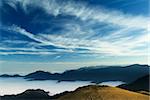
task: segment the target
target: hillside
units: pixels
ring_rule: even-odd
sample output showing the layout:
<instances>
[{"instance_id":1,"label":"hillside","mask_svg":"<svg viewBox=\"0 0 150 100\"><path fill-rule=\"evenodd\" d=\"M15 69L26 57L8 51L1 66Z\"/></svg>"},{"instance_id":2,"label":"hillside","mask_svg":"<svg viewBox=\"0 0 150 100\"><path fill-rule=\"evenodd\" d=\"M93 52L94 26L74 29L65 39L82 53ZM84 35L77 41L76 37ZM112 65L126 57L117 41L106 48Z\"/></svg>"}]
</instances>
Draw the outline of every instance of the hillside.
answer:
<instances>
[{"instance_id":1,"label":"hillside","mask_svg":"<svg viewBox=\"0 0 150 100\"><path fill-rule=\"evenodd\" d=\"M114 87L102 86L92 85L87 86L81 87L71 92L66 92L58 94L53 96L49 96L48 94L49 93L39 89L35 90L30 90L32 89L27 90L24 92L17 95L10 95L0 96L1 100L149 100L149 96L147 95L142 94L134 92L133 92L126 90Z\"/></svg>"},{"instance_id":2,"label":"hillside","mask_svg":"<svg viewBox=\"0 0 150 100\"><path fill-rule=\"evenodd\" d=\"M58 99L59 100L149 100L149 96L134 92L132 92L118 88L112 87L102 86L104 87L100 86L87 86L79 88L72 92L68 93L65 94Z\"/></svg>"},{"instance_id":3,"label":"hillside","mask_svg":"<svg viewBox=\"0 0 150 100\"><path fill-rule=\"evenodd\" d=\"M147 76L144 76L128 84L124 84L119 86L118 87L129 90L134 91L144 91L149 92L150 91L149 88L149 84L150 82L149 81L150 75L145 75Z\"/></svg>"},{"instance_id":4,"label":"hillside","mask_svg":"<svg viewBox=\"0 0 150 100\"><path fill-rule=\"evenodd\" d=\"M50 100L51 98L48 94L48 92L46 92L43 90L39 89L33 90L34 89L30 89L28 90L27 90L22 93L15 95L8 95L2 96L1 95L0 100Z\"/></svg>"}]
</instances>

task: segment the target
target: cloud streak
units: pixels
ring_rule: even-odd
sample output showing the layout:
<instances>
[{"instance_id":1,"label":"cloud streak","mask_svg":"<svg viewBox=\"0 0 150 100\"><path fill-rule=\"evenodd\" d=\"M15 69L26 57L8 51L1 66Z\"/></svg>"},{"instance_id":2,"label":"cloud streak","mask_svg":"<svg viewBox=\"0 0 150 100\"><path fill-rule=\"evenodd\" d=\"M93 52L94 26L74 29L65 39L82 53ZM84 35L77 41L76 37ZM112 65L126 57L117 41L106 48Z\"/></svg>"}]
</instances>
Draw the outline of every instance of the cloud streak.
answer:
<instances>
[{"instance_id":1,"label":"cloud streak","mask_svg":"<svg viewBox=\"0 0 150 100\"><path fill-rule=\"evenodd\" d=\"M100 6L94 7L86 3L80 2L71 1L61 2L57 0L32 0L34 1L28 0L13 0L15 1L6 0L9 5L17 11L17 4L21 5L22 9L23 9L25 14L27 15L32 12L32 10L39 8L43 10L47 15L55 19L61 15L70 17L62 24L58 24L63 28L58 31L52 31L48 27L46 31L45 31L34 34L25 29L18 25L6 26L2 26L1 30L9 31L10 32L19 34L27 37L37 42L38 43L33 43L33 47L18 48L14 47L4 47L0 48L0 49L6 52L0 52L1 55L16 54L34 54L47 55L64 53L77 54L82 54L84 55L89 54L93 55L95 54L99 55L114 56L128 56L130 55L135 56L139 56L147 55L147 52L144 52L147 50L148 38L147 38L149 33L148 26L148 22L149 18L142 16L134 16L130 14L124 14L123 12L115 10L111 10ZM57 49L52 48L51 51L43 46L53 46L57 48ZM7 52L7 48L9 50L19 50L16 52ZM45 20L45 22L50 24L51 22ZM34 9L29 9L31 5ZM35 21L40 22L38 19ZM144 48L138 48L142 46ZM73 19L70 18L72 15ZM27 43L30 44L30 41Z\"/></svg>"},{"instance_id":2,"label":"cloud streak","mask_svg":"<svg viewBox=\"0 0 150 100\"><path fill-rule=\"evenodd\" d=\"M109 10L101 6L95 7L91 6L86 3L71 1L61 2L58 0L32 0L34 1L28 0L17 0L13 1L7 0L9 1L8 4L9 4L15 9L16 9L15 4L19 3L22 7L26 13L27 13L31 12L29 8L29 6L31 6L43 9L45 12L51 15L58 16L61 14L67 15L71 15L76 17L84 21L92 20L97 21L101 23L106 23L113 24L118 26L134 28L138 28L147 29L148 27L148 22L149 18L148 17L140 16L134 16L130 14L125 14L120 11L113 10Z\"/></svg>"},{"instance_id":3,"label":"cloud streak","mask_svg":"<svg viewBox=\"0 0 150 100\"><path fill-rule=\"evenodd\" d=\"M88 39L80 37L81 38L76 37L76 38L67 35L67 38L66 35L62 35L40 34L36 35L36 36L17 26L13 26L9 28L8 27L9 31L16 32L18 33L26 36L41 43L40 45L36 44L36 46L39 46L54 45L52 46L64 48L64 50L61 49L52 50L58 53L62 51L64 51L68 53L89 53L104 54L120 56L127 55L131 55L129 54L135 55L139 55L141 54L146 56L145 49L143 53L142 51L142 50L134 52L132 49L142 45L146 45L148 42L148 40L146 38L148 34L144 33L141 35L133 39L131 38L119 38L118 37L119 41L113 41L115 42L108 41L104 36L104 39ZM47 53L51 51L49 50L44 49L28 48L0 48L2 50L7 50L5 49L12 50L24 50L24 51L28 50L33 52L34 53L28 52L24 52L24 54L50 54L52 53ZM8 54L23 54L23 52L17 52L13 53L9 52ZM113 38L113 36L116 37L117 34L118 36L118 32L116 32L116 35L111 35L110 36L108 39ZM82 51L78 51L75 49L83 49ZM5 53L0 53L3 54L7 54ZM66 49L68 50L65 51L65 48ZM42 51L46 51L46 52L42 52ZM39 52L34 52L37 51ZM125 31L124 29L123 31ZM141 51L142 53L140 53ZM70 51L71 50L73 51Z\"/></svg>"}]
</instances>

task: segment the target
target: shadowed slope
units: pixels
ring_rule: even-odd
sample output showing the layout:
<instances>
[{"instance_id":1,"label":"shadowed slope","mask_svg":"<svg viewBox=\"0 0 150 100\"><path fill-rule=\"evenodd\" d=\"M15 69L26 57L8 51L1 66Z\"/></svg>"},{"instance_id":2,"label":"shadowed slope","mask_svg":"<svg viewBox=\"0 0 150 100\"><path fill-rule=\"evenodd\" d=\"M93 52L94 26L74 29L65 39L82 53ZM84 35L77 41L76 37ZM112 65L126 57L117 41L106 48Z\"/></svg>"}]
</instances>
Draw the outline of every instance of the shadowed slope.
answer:
<instances>
[{"instance_id":1,"label":"shadowed slope","mask_svg":"<svg viewBox=\"0 0 150 100\"><path fill-rule=\"evenodd\" d=\"M150 91L149 88L149 81L150 75L146 75L146 76L140 78L128 84L124 84L119 86L118 87L129 90L134 91L145 91L149 92Z\"/></svg>"},{"instance_id":2,"label":"shadowed slope","mask_svg":"<svg viewBox=\"0 0 150 100\"><path fill-rule=\"evenodd\" d=\"M22 93L15 95L7 95L0 97L0 100L50 100L50 95L49 97L48 92L44 92L46 91L40 89L32 90L34 89L29 89L27 90Z\"/></svg>"}]
</instances>

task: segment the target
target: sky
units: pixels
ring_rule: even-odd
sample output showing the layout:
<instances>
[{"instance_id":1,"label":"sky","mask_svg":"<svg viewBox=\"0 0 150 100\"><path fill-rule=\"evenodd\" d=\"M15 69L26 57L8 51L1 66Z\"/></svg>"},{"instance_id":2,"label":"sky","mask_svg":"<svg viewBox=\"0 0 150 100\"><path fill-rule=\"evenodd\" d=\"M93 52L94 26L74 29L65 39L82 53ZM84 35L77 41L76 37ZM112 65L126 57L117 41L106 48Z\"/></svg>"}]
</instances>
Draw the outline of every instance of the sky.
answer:
<instances>
[{"instance_id":1,"label":"sky","mask_svg":"<svg viewBox=\"0 0 150 100\"><path fill-rule=\"evenodd\" d=\"M106 65L116 65L143 64L148 64L148 56L149 32L150 32L148 24L150 19L149 16L149 0L0 0L0 73L27 73L32 72L36 70L43 70L53 72L60 72L71 69L75 69L81 67L87 66Z\"/></svg>"}]
</instances>

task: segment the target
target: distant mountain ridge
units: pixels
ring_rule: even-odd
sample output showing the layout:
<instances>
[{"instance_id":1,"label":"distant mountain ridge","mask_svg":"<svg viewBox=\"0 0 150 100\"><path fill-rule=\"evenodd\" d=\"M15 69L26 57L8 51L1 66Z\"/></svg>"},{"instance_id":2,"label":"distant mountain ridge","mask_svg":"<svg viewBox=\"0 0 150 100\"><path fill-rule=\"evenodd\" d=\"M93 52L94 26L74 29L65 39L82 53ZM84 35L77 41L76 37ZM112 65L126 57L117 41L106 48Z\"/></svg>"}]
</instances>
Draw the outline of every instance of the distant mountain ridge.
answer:
<instances>
[{"instance_id":1,"label":"distant mountain ridge","mask_svg":"<svg viewBox=\"0 0 150 100\"><path fill-rule=\"evenodd\" d=\"M5 77L3 78L8 77L24 77L18 74L11 75L5 74L2 75L0 75L0 77Z\"/></svg>"},{"instance_id":2,"label":"distant mountain ridge","mask_svg":"<svg viewBox=\"0 0 150 100\"><path fill-rule=\"evenodd\" d=\"M135 65L123 66L125 67L119 66L110 66L101 68L101 66L99 67L86 67L73 70L68 70L62 73L54 73L54 74L49 72L39 71L34 72L27 75L23 76L25 79L32 80L50 80L67 81L90 81L96 83L98 83L106 81L122 81L128 83L129 83L136 80L137 79L150 73L148 65L144 65L134 64Z\"/></svg>"}]
</instances>

